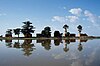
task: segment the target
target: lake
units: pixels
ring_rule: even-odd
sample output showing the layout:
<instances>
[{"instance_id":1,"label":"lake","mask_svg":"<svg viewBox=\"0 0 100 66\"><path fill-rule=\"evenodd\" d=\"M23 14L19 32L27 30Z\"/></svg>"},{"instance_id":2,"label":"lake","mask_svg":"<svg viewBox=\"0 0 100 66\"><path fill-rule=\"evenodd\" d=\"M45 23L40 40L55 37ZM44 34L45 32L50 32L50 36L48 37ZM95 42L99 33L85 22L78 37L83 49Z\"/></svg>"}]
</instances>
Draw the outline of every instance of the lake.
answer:
<instances>
[{"instance_id":1,"label":"lake","mask_svg":"<svg viewBox=\"0 0 100 66\"><path fill-rule=\"evenodd\" d=\"M100 66L100 39L86 40L64 40L58 39L60 40L2 40L0 43L0 66Z\"/></svg>"}]
</instances>

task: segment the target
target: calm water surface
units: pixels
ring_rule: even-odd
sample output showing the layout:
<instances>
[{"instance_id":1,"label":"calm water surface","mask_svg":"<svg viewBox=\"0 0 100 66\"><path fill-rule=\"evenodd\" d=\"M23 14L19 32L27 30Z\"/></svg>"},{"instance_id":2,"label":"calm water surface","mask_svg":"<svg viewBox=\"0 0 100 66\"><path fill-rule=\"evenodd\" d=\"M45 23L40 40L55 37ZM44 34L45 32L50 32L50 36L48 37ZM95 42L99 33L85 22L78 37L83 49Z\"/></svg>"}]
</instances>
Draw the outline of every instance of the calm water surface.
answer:
<instances>
[{"instance_id":1,"label":"calm water surface","mask_svg":"<svg viewBox=\"0 0 100 66\"><path fill-rule=\"evenodd\" d=\"M100 39L95 39L93 40L11 40L13 41L8 40L4 40L0 42L0 66L100 66Z\"/></svg>"}]
</instances>

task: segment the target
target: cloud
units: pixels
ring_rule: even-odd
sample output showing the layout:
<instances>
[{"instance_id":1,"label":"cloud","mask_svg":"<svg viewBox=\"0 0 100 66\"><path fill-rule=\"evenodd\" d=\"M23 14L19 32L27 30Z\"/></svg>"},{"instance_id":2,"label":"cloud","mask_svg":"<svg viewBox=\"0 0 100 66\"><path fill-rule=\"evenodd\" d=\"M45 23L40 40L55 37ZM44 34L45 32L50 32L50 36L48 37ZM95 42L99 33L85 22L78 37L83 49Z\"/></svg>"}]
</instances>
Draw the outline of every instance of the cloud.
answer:
<instances>
[{"instance_id":1,"label":"cloud","mask_svg":"<svg viewBox=\"0 0 100 66\"><path fill-rule=\"evenodd\" d=\"M70 22L76 22L79 18L76 16L66 16L66 20Z\"/></svg>"},{"instance_id":2,"label":"cloud","mask_svg":"<svg viewBox=\"0 0 100 66\"><path fill-rule=\"evenodd\" d=\"M61 22L61 23L66 22L66 18L64 17L58 16L54 16L52 19L52 21L56 21Z\"/></svg>"},{"instance_id":3,"label":"cloud","mask_svg":"<svg viewBox=\"0 0 100 66\"><path fill-rule=\"evenodd\" d=\"M71 14L79 16L82 12L82 9L80 8L72 8L74 9L70 9L69 11Z\"/></svg>"},{"instance_id":4,"label":"cloud","mask_svg":"<svg viewBox=\"0 0 100 66\"><path fill-rule=\"evenodd\" d=\"M74 32L79 33L77 32L77 28L76 28L78 24L79 26L79 24L83 26L83 31L81 32L85 33L84 32L90 35L97 35L95 36L99 35L99 32L97 31L100 31L100 16L93 13L89 10L85 10L84 8L84 10L80 8L82 12L78 12L76 16L76 14L72 14L70 11L69 13L64 15L65 16L60 15L62 16L58 15L53 16L51 20L52 20L52 23L56 25L56 24L60 25L64 25L65 24L69 25L70 28L69 29L70 32ZM60 28L58 29L61 31L62 31ZM68 11L71 10L70 8ZM75 9L74 7L73 9ZM78 9L77 7L76 9Z\"/></svg>"},{"instance_id":5,"label":"cloud","mask_svg":"<svg viewBox=\"0 0 100 66\"><path fill-rule=\"evenodd\" d=\"M100 21L100 16L97 16L90 12L91 11L85 10L84 12L84 16L86 16L88 21L93 22L91 23L95 26L99 26L98 23L99 19Z\"/></svg>"},{"instance_id":6,"label":"cloud","mask_svg":"<svg viewBox=\"0 0 100 66\"><path fill-rule=\"evenodd\" d=\"M54 16L52 20L53 21L57 21L61 23L70 22L77 22L78 19L80 19L76 16L63 16L65 17L58 16Z\"/></svg>"},{"instance_id":7,"label":"cloud","mask_svg":"<svg viewBox=\"0 0 100 66\"><path fill-rule=\"evenodd\" d=\"M84 15L88 17L88 20L92 22L93 24L96 20L96 18L90 11L86 10L84 11Z\"/></svg>"}]
</instances>

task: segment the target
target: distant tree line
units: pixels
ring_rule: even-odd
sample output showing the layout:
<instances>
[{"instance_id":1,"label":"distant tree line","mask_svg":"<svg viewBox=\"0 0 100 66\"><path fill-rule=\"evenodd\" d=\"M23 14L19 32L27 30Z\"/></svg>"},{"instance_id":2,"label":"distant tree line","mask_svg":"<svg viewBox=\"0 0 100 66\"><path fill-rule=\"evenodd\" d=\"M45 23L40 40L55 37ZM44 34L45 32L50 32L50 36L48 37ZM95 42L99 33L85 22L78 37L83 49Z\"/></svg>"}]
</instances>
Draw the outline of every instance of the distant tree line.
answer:
<instances>
[{"instance_id":1,"label":"distant tree line","mask_svg":"<svg viewBox=\"0 0 100 66\"><path fill-rule=\"evenodd\" d=\"M25 36L23 37L30 38L32 37L32 33L34 33L35 29L35 28L30 21L27 21L22 23L25 24L21 27L23 28L10 29L9 28L6 32L6 35L4 36L8 37L12 37L12 33L15 33L13 34L18 35L18 38L20 33L21 33ZM44 28L45 29L41 31L41 33L36 35L36 37L51 37L51 28L48 26ZM70 34L70 32L68 32L68 30L69 26L65 24L63 27L65 30L64 37L70 37L71 35L75 36L76 35ZM58 32L60 31L55 31L54 33L54 37L62 37L63 33ZM79 34L81 34L82 28L82 26L80 25L78 25L77 28L79 32Z\"/></svg>"}]
</instances>

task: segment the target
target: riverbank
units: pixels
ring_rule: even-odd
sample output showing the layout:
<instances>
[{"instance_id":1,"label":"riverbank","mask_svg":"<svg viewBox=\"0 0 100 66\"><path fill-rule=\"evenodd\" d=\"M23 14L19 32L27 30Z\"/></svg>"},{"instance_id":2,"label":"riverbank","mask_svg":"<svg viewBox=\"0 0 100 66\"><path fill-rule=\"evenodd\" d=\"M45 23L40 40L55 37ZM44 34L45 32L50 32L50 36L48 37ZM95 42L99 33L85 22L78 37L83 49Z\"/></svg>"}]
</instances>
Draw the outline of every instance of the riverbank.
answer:
<instances>
[{"instance_id":1,"label":"riverbank","mask_svg":"<svg viewBox=\"0 0 100 66\"><path fill-rule=\"evenodd\" d=\"M100 39L100 36L90 36L84 37L80 37L76 36L78 37L60 37L62 38L58 37L52 37L48 38L44 37L38 37L40 38L36 37L29 38L21 37L0 37L0 40L26 40L24 39L29 40L27 39L36 40L44 40L48 39L52 40L59 39L65 40L70 39Z\"/></svg>"}]
</instances>

